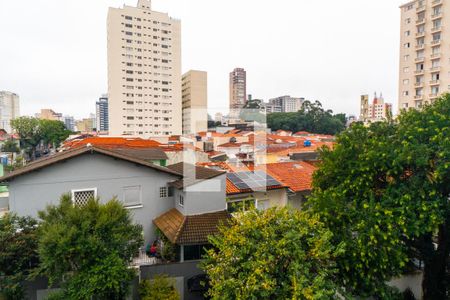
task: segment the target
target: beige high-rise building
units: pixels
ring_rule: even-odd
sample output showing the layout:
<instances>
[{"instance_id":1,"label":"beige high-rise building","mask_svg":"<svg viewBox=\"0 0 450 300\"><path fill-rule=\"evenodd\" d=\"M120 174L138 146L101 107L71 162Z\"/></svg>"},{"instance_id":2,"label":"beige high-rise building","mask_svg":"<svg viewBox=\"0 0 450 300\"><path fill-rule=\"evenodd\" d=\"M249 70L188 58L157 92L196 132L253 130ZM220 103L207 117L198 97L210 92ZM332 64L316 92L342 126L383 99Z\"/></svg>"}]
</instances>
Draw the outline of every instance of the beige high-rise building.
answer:
<instances>
[{"instance_id":1,"label":"beige high-rise building","mask_svg":"<svg viewBox=\"0 0 450 300\"><path fill-rule=\"evenodd\" d=\"M0 129L4 129L8 133L12 133L11 121L16 118L20 117L20 100L19 95L11 92L5 91L0 91Z\"/></svg>"},{"instance_id":2,"label":"beige high-rise building","mask_svg":"<svg viewBox=\"0 0 450 300\"><path fill-rule=\"evenodd\" d=\"M57 113L55 112L51 109L41 109L40 113L37 113L35 116L40 119L43 120L61 121L63 120L63 116L62 113Z\"/></svg>"},{"instance_id":3,"label":"beige high-rise building","mask_svg":"<svg viewBox=\"0 0 450 300\"><path fill-rule=\"evenodd\" d=\"M182 76L182 105L183 127L183 134L188 134L207 131L208 120L207 111L207 72L201 71L191 70Z\"/></svg>"},{"instance_id":4,"label":"beige high-rise building","mask_svg":"<svg viewBox=\"0 0 450 300\"><path fill-rule=\"evenodd\" d=\"M449 91L450 79L450 66L449 62L450 56L450 15L450 2L442 0L416 0L407 3L401 6L401 36L400 59L399 94L399 109L419 108L424 104L432 102L444 92Z\"/></svg>"},{"instance_id":5,"label":"beige high-rise building","mask_svg":"<svg viewBox=\"0 0 450 300\"><path fill-rule=\"evenodd\" d=\"M168 16L168 14L151 10L151 0L138 0L137 7L125 6L121 8L110 8L108 15L108 83L109 107L109 134L115 136L121 135L134 136L145 138L161 136L180 135L182 130L181 61L181 22Z\"/></svg>"},{"instance_id":6,"label":"beige high-rise building","mask_svg":"<svg viewBox=\"0 0 450 300\"><path fill-rule=\"evenodd\" d=\"M245 104L247 99L246 78L246 71L241 68L236 68L230 73L229 77L230 111L231 115L235 115L235 118L239 113L239 111L243 108Z\"/></svg>"}]
</instances>

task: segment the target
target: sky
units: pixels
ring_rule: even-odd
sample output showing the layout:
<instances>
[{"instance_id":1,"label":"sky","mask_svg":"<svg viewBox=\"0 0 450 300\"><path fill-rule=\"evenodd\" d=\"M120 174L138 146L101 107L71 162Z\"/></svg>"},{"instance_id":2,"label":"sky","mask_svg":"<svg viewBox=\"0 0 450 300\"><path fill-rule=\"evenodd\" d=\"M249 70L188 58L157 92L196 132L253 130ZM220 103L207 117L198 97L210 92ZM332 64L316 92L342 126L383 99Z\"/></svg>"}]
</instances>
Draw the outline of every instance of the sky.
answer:
<instances>
[{"instance_id":1,"label":"sky","mask_svg":"<svg viewBox=\"0 0 450 300\"><path fill-rule=\"evenodd\" d=\"M400 5L407 0L324 0L320 1L298 0L153 0L153 10L165 12L182 21L182 72L192 69L208 71L208 108L215 110L225 110L228 106L228 75L236 67L244 67L247 72L247 91L255 98L267 100L282 95L288 95L321 101L324 107L338 113L359 114L359 99L361 94L383 93L386 102L392 102L397 111L398 66L400 25ZM136 6L137 0L0 0L0 90L8 90L19 94L21 99L21 114L33 115L43 108L50 108L58 112L78 118L86 117L95 111L95 102L100 95L107 92L107 68L106 23L108 7L120 7L124 4Z\"/></svg>"}]
</instances>

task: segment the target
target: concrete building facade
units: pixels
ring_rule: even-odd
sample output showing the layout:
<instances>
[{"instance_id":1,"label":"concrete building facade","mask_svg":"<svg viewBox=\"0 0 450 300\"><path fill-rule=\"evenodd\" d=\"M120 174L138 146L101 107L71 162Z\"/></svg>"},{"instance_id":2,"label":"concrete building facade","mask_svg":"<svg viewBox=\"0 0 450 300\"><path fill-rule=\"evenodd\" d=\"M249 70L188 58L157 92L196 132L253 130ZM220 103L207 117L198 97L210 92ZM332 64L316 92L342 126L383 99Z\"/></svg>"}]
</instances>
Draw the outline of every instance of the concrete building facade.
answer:
<instances>
[{"instance_id":1,"label":"concrete building facade","mask_svg":"<svg viewBox=\"0 0 450 300\"><path fill-rule=\"evenodd\" d=\"M104 132L108 132L109 128L109 122L108 101L108 96L106 95L102 95L96 103L96 127L97 131Z\"/></svg>"},{"instance_id":2,"label":"concrete building facade","mask_svg":"<svg viewBox=\"0 0 450 300\"><path fill-rule=\"evenodd\" d=\"M72 131L72 132L75 131L75 120L73 116L64 116L63 119L63 121L65 125L66 129Z\"/></svg>"},{"instance_id":3,"label":"concrete building facade","mask_svg":"<svg viewBox=\"0 0 450 300\"><path fill-rule=\"evenodd\" d=\"M374 122L387 120L393 116L392 109L392 104L388 103L385 103L384 99L381 93L378 97L376 92L372 103L369 103L369 95L361 95L361 102L360 121L367 123L368 122Z\"/></svg>"},{"instance_id":4,"label":"concrete building facade","mask_svg":"<svg viewBox=\"0 0 450 300\"><path fill-rule=\"evenodd\" d=\"M245 104L247 99L246 72L243 68L236 68L229 74L229 85L230 107L231 115L238 115L238 112L243 108Z\"/></svg>"},{"instance_id":5,"label":"concrete building facade","mask_svg":"<svg viewBox=\"0 0 450 300\"><path fill-rule=\"evenodd\" d=\"M265 106L267 107L271 107L272 112L279 112L280 107L282 112L286 113L291 112L296 112L300 110L303 102L306 99L302 98L297 98L289 96L279 96L281 97L274 98L269 100L269 106Z\"/></svg>"},{"instance_id":6,"label":"concrete building facade","mask_svg":"<svg viewBox=\"0 0 450 300\"><path fill-rule=\"evenodd\" d=\"M200 132L207 131L208 127L208 120L207 107L208 103L207 90L207 72L192 70L182 75L182 106L183 128L183 134L190 134Z\"/></svg>"},{"instance_id":7,"label":"concrete building facade","mask_svg":"<svg viewBox=\"0 0 450 300\"><path fill-rule=\"evenodd\" d=\"M8 133L12 133L11 120L20 117L20 100L19 95L11 92L5 91L0 91L0 129L4 129Z\"/></svg>"},{"instance_id":8,"label":"concrete building facade","mask_svg":"<svg viewBox=\"0 0 450 300\"><path fill-rule=\"evenodd\" d=\"M168 14L151 10L151 0L139 0L137 7L125 6L121 8L110 8L108 15L108 85L109 107L109 134L117 136L136 136L145 138L163 136L178 135L182 134L181 65L181 22L168 16Z\"/></svg>"},{"instance_id":9,"label":"concrete building facade","mask_svg":"<svg viewBox=\"0 0 450 300\"><path fill-rule=\"evenodd\" d=\"M38 113L37 112L36 117L42 120L63 121L63 115L62 113L58 113L54 111L51 109L41 109L40 113Z\"/></svg>"},{"instance_id":10,"label":"concrete building facade","mask_svg":"<svg viewBox=\"0 0 450 300\"><path fill-rule=\"evenodd\" d=\"M424 104L431 103L444 92L449 91L450 81L450 67L449 63L450 56L450 52L445 50L450 47L450 38L448 38L450 33L450 4L442 0L415 0L407 3L401 6L401 33L399 83L399 109L419 108Z\"/></svg>"}]
</instances>

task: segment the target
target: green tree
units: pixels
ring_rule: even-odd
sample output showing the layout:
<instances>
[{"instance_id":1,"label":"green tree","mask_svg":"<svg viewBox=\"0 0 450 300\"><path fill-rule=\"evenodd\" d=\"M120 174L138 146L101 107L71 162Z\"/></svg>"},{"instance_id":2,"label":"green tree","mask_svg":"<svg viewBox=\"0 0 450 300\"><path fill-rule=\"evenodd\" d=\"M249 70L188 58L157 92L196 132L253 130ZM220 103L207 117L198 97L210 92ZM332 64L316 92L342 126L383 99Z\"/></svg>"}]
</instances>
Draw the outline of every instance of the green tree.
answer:
<instances>
[{"instance_id":1,"label":"green tree","mask_svg":"<svg viewBox=\"0 0 450 300\"><path fill-rule=\"evenodd\" d=\"M22 284L29 274L37 265L37 246L38 242L37 235L37 221L28 217L19 217L14 214L8 214L0 219L0 298L2 294L7 299L25 299L24 290Z\"/></svg>"},{"instance_id":2,"label":"green tree","mask_svg":"<svg viewBox=\"0 0 450 300\"><path fill-rule=\"evenodd\" d=\"M450 96L447 95L432 105L424 107L421 111L412 110L404 113L400 116L397 123L376 123L367 128L358 122L339 136L333 151L324 148L321 155L322 161L319 170L315 173L313 195L309 199L309 204L312 211L320 215L321 221L334 231L333 243L345 243L346 251L337 261L340 277L340 284L355 295L387 298L385 282L394 276L401 275L414 258L420 258L425 264L423 285L424 299L447 299L450 285L448 281L450 240Z\"/></svg>"},{"instance_id":3,"label":"green tree","mask_svg":"<svg viewBox=\"0 0 450 300\"><path fill-rule=\"evenodd\" d=\"M180 296L175 288L175 284L174 280L169 279L167 275L159 275L151 280L144 280L140 283L139 290L139 294L142 300L179 300Z\"/></svg>"},{"instance_id":4,"label":"green tree","mask_svg":"<svg viewBox=\"0 0 450 300\"><path fill-rule=\"evenodd\" d=\"M318 101L313 102L305 101L302 105L302 107L300 111L292 113L273 113L268 115L267 118L268 127L275 131L279 129L288 130L295 132L300 131L306 131L321 134L329 134L334 135L344 130L346 122L344 114L333 115L332 110L324 110L321 103Z\"/></svg>"},{"instance_id":5,"label":"green tree","mask_svg":"<svg viewBox=\"0 0 450 300\"><path fill-rule=\"evenodd\" d=\"M42 140L45 146L50 144L55 148L60 146L61 142L67 139L72 132L66 129L64 123L60 121L48 120L40 120L39 123L42 135Z\"/></svg>"},{"instance_id":6,"label":"green tree","mask_svg":"<svg viewBox=\"0 0 450 300\"><path fill-rule=\"evenodd\" d=\"M285 209L271 209L263 212L255 210L240 215L230 224L220 227L220 235L209 238L214 248L207 252L206 259L202 266L207 273L210 279L211 288L209 292L213 299L337 299L336 295L338 288L334 283L335 270L334 261L339 254L341 246L333 247L330 242L333 234L323 226L315 216L309 216L303 213Z\"/></svg>"},{"instance_id":7,"label":"green tree","mask_svg":"<svg viewBox=\"0 0 450 300\"><path fill-rule=\"evenodd\" d=\"M2 152L17 153L21 152L18 146L16 141L12 138L4 142L4 143L2 146Z\"/></svg>"},{"instance_id":8,"label":"green tree","mask_svg":"<svg viewBox=\"0 0 450 300\"><path fill-rule=\"evenodd\" d=\"M105 204L100 204L98 200L91 199L85 206L74 206L69 195L65 195L58 206L49 206L46 210L39 213L42 222L40 228L39 244L38 249L40 260L39 273L49 278L51 284L60 284L64 291L65 297L71 299L122 299L128 292L129 283L135 275L133 269L129 268L129 264L143 243L141 226L133 224L129 211L125 209L121 203L114 199Z\"/></svg>"},{"instance_id":9,"label":"green tree","mask_svg":"<svg viewBox=\"0 0 450 300\"><path fill-rule=\"evenodd\" d=\"M13 129L20 137L20 145L30 157L34 159L36 152L37 147L40 143L42 139L42 134L40 124L38 118L26 117L21 117L11 121L11 125Z\"/></svg>"}]
</instances>

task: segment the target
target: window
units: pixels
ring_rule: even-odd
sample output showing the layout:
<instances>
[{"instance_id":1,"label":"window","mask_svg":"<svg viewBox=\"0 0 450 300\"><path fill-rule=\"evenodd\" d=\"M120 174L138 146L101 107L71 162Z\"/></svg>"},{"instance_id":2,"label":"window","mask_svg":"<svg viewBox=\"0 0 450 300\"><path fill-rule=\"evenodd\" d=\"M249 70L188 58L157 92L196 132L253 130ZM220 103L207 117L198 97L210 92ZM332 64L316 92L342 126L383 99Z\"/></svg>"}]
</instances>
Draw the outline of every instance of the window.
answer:
<instances>
[{"instance_id":1,"label":"window","mask_svg":"<svg viewBox=\"0 0 450 300\"><path fill-rule=\"evenodd\" d=\"M406 48L410 48L410 43L408 42L409 43L405 43L404 46Z\"/></svg>"},{"instance_id":2,"label":"window","mask_svg":"<svg viewBox=\"0 0 450 300\"><path fill-rule=\"evenodd\" d=\"M404 73L408 73L409 71L409 67L404 67L403 70Z\"/></svg>"},{"instance_id":3,"label":"window","mask_svg":"<svg viewBox=\"0 0 450 300\"><path fill-rule=\"evenodd\" d=\"M404 61L408 61L410 56L411 55L404 55Z\"/></svg>"},{"instance_id":4,"label":"window","mask_svg":"<svg viewBox=\"0 0 450 300\"><path fill-rule=\"evenodd\" d=\"M227 208L228 212L232 213L239 212L243 212L248 211L255 208L256 206L256 200L253 198L246 198L248 199L230 200L227 204Z\"/></svg>"},{"instance_id":5,"label":"window","mask_svg":"<svg viewBox=\"0 0 450 300\"><path fill-rule=\"evenodd\" d=\"M409 94L409 92L407 91L403 91L402 95L403 93L403 96L408 96Z\"/></svg>"},{"instance_id":6,"label":"window","mask_svg":"<svg viewBox=\"0 0 450 300\"><path fill-rule=\"evenodd\" d=\"M166 187L160 187L160 192L159 190L160 196L160 198L167 198L168 196L168 188Z\"/></svg>"},{"instance_id":7,"label":"window","mask_svg":"<svg viewBox=\"0 0 450 300\"><path fill-rule=\"evenodd\" d=\"M405 35L406 37L410 36L410 32L411 33L408 29L408 31L405 31Z\"/></svg>"},{"instance_id":8,"label":"window","mask_svg":"<svg viewBox=\"0 0 450 300\"><path fill-rule=\"evenodd\" d=\"M411 19L410 18L406 18L408 19L405 19L405 24L410 24L411 23Z\"/></svg>"},{"instance_id":9,"label":"window","mask_svg":"<svg viewBox=\"0 0 450 300\"><path fill-rule=\"evenodd\" d=\"M183 195L179 195L179 205L183 207L184 205L184 196Z\"/></svg>"},{"instance_id":10,"label":"window","mask_svg":"<svg viewBox=\"0 0 450 300\"><path fill-rule=\"evenodd\" d=\"M404 79L403 81L403 85L408 85L409 83L409 79Z\"/></svg>"},{"instance_id":11,"label":"window","mask_svg":"<svg viewBox=\"0 0 450 300\"><path fill-rule=\"evenodd\" d=\"M123 190L123 203L125 207L135 206L139 206L142 205L141 196L141 186L133 186L129 187L124 187Z\"/></svg>"},{"instance_id":12,"label":"window","mask_svg":"<svg viewBox=\"0 0 450 300\"><path fill-rule=\"evenodd\" d=\"M97 190L96 188L92 188L90 189L72 190L72 201L75 205L79 206L83 206L87 204L89 200L94 199L97 197Z\"/></svg>"}]
</instances>

